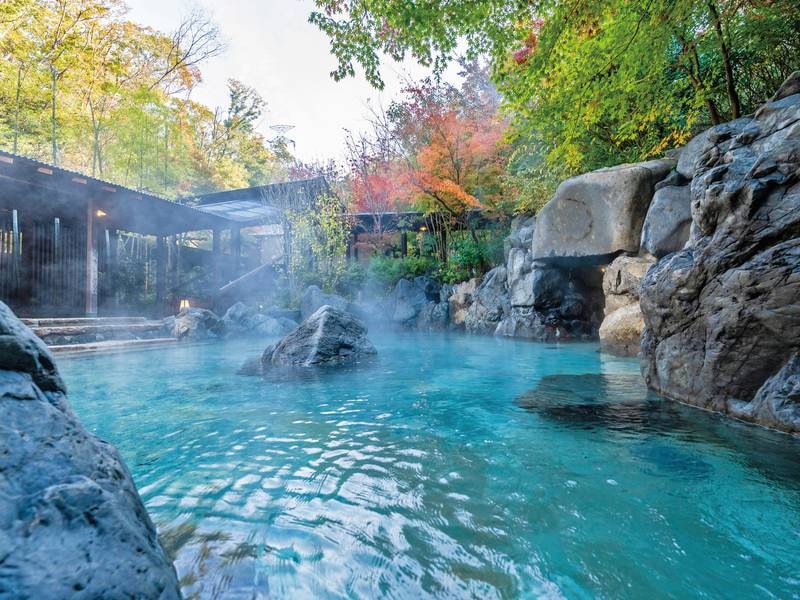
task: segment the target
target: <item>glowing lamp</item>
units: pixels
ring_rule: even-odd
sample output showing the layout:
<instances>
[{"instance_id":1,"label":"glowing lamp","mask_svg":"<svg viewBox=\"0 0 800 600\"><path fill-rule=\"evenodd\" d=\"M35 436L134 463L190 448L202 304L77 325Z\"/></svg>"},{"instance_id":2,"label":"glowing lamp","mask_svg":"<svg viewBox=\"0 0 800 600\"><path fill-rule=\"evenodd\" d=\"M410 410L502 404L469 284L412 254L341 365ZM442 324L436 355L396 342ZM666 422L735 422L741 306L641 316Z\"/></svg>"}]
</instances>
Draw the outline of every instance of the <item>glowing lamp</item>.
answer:
<instances>
[{"instance_id":1,"label":"glowing lamp","mask_svg":"<svg viewBox=\"0 0 800 600\"><path fill-rule=\"evenodd\" d=\"M181 299L180 302L179 306L179 310L183 310L191 308L190 307L190 303L188 299Z\"/></svg>"},{"instance_id":2,"label":"glowing lamp","mask_svg":"<svg viewBox=\"0 0 800 600\"><path fill-rule=\"evenodd\" d=\"M105 217L107 214L106 212L100 209L98 209L95 213L95 215L99 218Z\"/></svg>"},{"instance_id":3,"label":"glowing lamp","mask_svg":"<svg viewBox=\"0 0 800 600\"><path fill-rule=\"evenodd\" d=\"M427 227L424 225L420 227L419 231L423 231L421 232L427 231Z\"/></svg>"}]
</instances>

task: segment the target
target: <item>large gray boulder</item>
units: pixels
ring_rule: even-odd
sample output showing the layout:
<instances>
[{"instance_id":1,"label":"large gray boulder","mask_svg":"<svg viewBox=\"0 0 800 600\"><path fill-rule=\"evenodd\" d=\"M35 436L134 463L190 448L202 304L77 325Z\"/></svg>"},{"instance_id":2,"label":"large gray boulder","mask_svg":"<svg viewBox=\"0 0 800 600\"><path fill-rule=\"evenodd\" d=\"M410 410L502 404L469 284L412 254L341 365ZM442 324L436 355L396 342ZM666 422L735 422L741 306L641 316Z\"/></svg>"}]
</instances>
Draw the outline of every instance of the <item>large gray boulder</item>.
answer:
<instances>
[{"instance_id":1,"label":"large gray boulder","mask_svg":"<svg viewBox=\"0 0 800 600\"><path fill-rule=\"evenodd\" d=\"M160 598L180 598L176 572L160 544L128 470L114 447L87 432L69 407L64 386L46 346L16 318L5 304L0 305L0 491L0 598L70 598L85 599Z\"/></svg>"},{"instance_id":2,"label":"large gray boulder","mask_svg":"<svg viewBox=\"0 0 800 600\"><path fill-rule=\"evenodd\" d=\"M605 269L603 280L603 290L605 297L604 313L606 316L629 304L638 304L641 283L648 270L655 263L653 259L640 256L623 256L618 257L609 265Z\"/></svg>"},{"instance_id":3,"label":"large gray boulder","mask_svg":"<svg viewBox=\"0 0 800 600\"><path fill-rule=\"evenodd\" d=\"M293 331L277 343L270 346L264 351L261 360L262 367L267 368L273 365L302 367L336 365L354 362L361 358L376 354L376 349L367 336L367 328L361 320L351 314L327 305L320 308Z\"/></svg>"},{"instance_id":4,"label":"large gray boulder","mask_svg":"<svg viewBox=\"0 0 800 600\"><path fill-rule=\"evenodd\" d=\"M600 326L598 334L602 351L621 356L636 356L639 352L641 341L641 335L644 328L644 322L638 301L623 306L607 315Z\"/></svg>"},{"instance_id":5,"label":"large gray boulder","mask_svg":"<svg viewBox=\"0 0 800 600\"><path fill-rule=\"evenodd\" d=\"M642 225L657 183L666 177L675 165L674 161L665 159L602 169L568 179L560 184L553 199L544 206L537 216L533 242L533 259L568 264L601 264L609 262L611 257L621 252L636 253L639 249Z\"/></svg>"},{"instance_id":6,"label":"large gray boulder","mask_svg":"<svg viewBox=\"0 0 800 600\"><path fill-rule=\"evenodd\" d=\"M182 310L174 317L169 317L162 322L168 334L180 340L190 340L194 341L220 337L225 334L225 326L222 320L216 314L209 310L200 308L188 308Z\"/></svg>"},{"instance_id":7,"label":"large gray boulder","mask_svg":"<svg viewBox=\"0 0 800 600\"><path fill-rule=\"evenodd\" d=\"M469 309L473 302L474 296L481 282L481 278L474 278L467 281L454 285L448 298L449 310L449 318L451 327L457 329L461 329L465 328L466 317Z\"/></svg>"},{"instance_id":8,"label":"large gray boulder","mask_svg":"<svg viewBox=\"0 0 800 600\"><path fill-rule=\"evenodd\" d=\"M467 331L473 333L484 333L493 334L498 324L508 312L509 308L507 284L507 272L505 267L499 266L486 273L473 295L472 302L466 312L464 323Z\"/></svg>"},{"instance_id":9,"label":"large gray boulder","mask_svg":"<svg viewBox=\"0 0 800 600\"><path fill-rule=\"evenodd\" d=\"M776 374L766 380L756 393L752 401L748 403L732 403L731 411L734 416L756 421L768 426L792 432L800 431L800 354L795 353Z\"/></svg>"},{"instance_id":10,"label":"large gray boulder","mask_svg":"<svg viewBox=\"0 0 800 600\"><path fill-rule=\"evenodd\" d=\"M504 239L504 255L507 262L511 249L516 248L523 249L527 251L531 251L536 219L536 215L518 215L512 219L509 236Z\"/></svg>"},{"instance_id":11,"label":"large gray boulder","mask_svg":"<svg viewBox=\"0 0 800 600\"><path fill-rule=\"evenodd\" d=\"M533 283L533 266L532 254L529 248L510 248L506 265L509 302L511 306L533 306L534 302Z\"/></svg>"},{"instance_id":12,"label":"large gray boulder","mask_svg":"<svg viewBox=\"0 0 800 600\"><path fill-rule=\"evenodd\" d=\"M412 280L400 279L386 301L386 310L392 322L405 327L413 327L417 325L419 315L430 302L439 303L441 285L428 277L420 276Z\"/></svg>"},{"instance_id":13,"label":"large gray boulder","mask_svg":"<svg viewBox=\"0 0 800 600\"><path fill-rule=\"evenodd\" d=\"M661 258L684 247L689 238L691 222L691 191L688 185L682 186L668 186L660 188L656 191L647 213L642 230L641 245L642 250L657 258Z\"/></svg>"},{"instance_id":14,"label":"large gray boulder","mask_svg":"<svg viewBox=\"0 0 800 600\"><path fill-rule=\"evenodd\" d=\"M300 315L302 320L306 320L321 307L327 305L338 309L342 311L350 311L351 309L349 301L342 297L335 294L330 294L323 292L317 285L310 285L304 292L301 298L300 307Z\"/></svg>"},{"instance_id":15,"label":"large gray boulder","mask_svg":"<svg viewBox=\"0 0 800 600\"><path fill-rule=\"evenodd\" d=\"M716 411L725 412L792 431L800 431L794 415L797 395L783 394L780 409L764 415L765 397L776 398L768 381L790 367L800 347L800 129L800 94L794 94L761 107L754 117L709 129L703 150L692 164L692 232L688 247L657 262L642 282L640 301L646 326L642 341L642 371L650 387L669 397Z\"/></svg>"},{"instance_id":16,"label":"large gray boulder","mask_svg":"<svg viewBox=\"0 0 800 600\"><path fill-rule=\"evenodd\" d=\"M284 336L297 326L297 322L282 316L271 316L258 312L254 307L248 307L241 302L237 302L228 309L222 319L224 326L225 334L230 337L252 336L256 335L267 336Z\"/></svg>"}]
</instances>

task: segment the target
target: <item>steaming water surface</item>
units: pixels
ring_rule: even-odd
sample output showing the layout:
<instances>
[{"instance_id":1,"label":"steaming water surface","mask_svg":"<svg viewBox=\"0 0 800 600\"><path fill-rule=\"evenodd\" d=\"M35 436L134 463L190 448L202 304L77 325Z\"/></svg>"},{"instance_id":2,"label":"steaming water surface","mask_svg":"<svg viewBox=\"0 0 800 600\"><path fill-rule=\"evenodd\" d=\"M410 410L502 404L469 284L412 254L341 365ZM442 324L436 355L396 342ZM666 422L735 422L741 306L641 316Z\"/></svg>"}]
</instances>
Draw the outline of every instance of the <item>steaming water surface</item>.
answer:
<instances>
[{"instance_id":1,"label":"steaming water surface","mask_svg":"<svg viewBox=\"0 0 800 600\"><path fill-rule=\"evenodd\" d=\"M410 334L373 339L381 355L374 366L293 380L264 381L234 374L245 358L261 352L267 340L195 346L61 361L74 407L87 427L119 447L174 560L187 596L237 598L477 598L556 597L582 598L797 597L800 593L800 441L658 399L641 386L637 361L599 355L596 345L550 345L476 337Z\"/></svg>"}]
</instances>

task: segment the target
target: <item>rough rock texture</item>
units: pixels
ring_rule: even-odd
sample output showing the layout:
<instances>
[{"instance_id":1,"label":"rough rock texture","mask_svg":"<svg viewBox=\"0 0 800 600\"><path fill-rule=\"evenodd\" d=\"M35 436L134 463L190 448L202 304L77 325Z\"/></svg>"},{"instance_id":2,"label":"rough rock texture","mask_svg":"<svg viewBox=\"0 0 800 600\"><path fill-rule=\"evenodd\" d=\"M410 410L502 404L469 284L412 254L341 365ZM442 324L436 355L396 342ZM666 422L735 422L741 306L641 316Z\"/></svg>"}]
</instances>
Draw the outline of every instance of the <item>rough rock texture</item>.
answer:
<instances>
[{"instance_id":1,"label":"rough rock texture","mask_svg":"<svg viewBox=\"0 0 800 600\"><path fill-rule=\"evenodd\" d=\"M643 279L649 268L654 264L654 260L646 257L636 256L623 256L615 258L611 264L606 267L603 279L603 290L605 297L604 315L608 315L627 305L639 302L639 290Z\"/></svg>"},{"instance_id":2,"label":"rough rock texture","mask_svg":"<svg viewBox=\"0 0 800 600\"><path fill-rule=\"evenodd\" d=\"M768 426L795 432L800 430L800 355L796 352L777 373L765 381L750 403L731 404L731 413L739 417L757 421Z\"/></svg>"},{"instance_id":3,"label":"rough rock texture","mask_svg":"<svg viewBox=\"0 0 800 600\"><path fill-rule=\"evenodd\" d=\"M655 257L660 258L683 248L689 238L691 219L691 192L689 186L667 186L659 188L655 193L647 213L642 230L641 249Z\"/></svg>"},{"instance_id":4,"label":"rough rock texture","mask_svg":"<svg viewBox=\"0 0 800 600\"><path fill-rule=\"evenodd\" d=\"M466 319L467 312L472 303L476 291L481 281L479 278L474 278L453 286L451 293L448 298L450 323L453 328L460 329L464 328Z\"/></svg>"},{"instance_id":5,"label":"rough rock texture","mask_svg":"<svg viewBox=\"0 0 800 600\"><path fill-rule=\"evenodd\" d=\"M441 285L428 277L420 276L412 280L400 279L385 303L385 312L393 323L409 328L417 326L420 315L424 309L427 316L433 316L433 307L427 306L431 303L435 304L439 303ZM426 326L425 317L422 317L423 327Z\"/></svg>"},{"instance_id":6,"label":"rough rock texture","mask_svg":"<svg viewBox=\"0 0 800 600\"><path fill-rule=\"evenodd\" d=\"M791 380L778 372L791 367L800 344L800 94L794 94L763 106L753 117L714 127L692 141L692 233L688 247L661 260L647 274L641 287L641 303L646 327L642 341L642 371L649 385L664 395L713 410L730 413L792 431L800 431L795 417L796 395L785 393L778 402L772 385L762 387L772 378ZM781 408L765 418L764 407L779 402Z\"/></svg>"},{"instance_id":7,"label":"rough rock texture","mask_svg":"<svg viewBox=\"0 0 800 600\"><path fill-rule=\"evenodd\" d=\"M641 310L638 302L634 302L618 309L606 316L599 329L599 335L601 350L614 354L625 356L635 356L639 352L642 332L644 328L644 322Z\"/></svg>"},{"instance_id":8,"label":"rough rock texture","mask_svg":"<svg viewBox=\"0 0 800 600\"><path fill-rule=\"evenodd\" d=\"M350 303L343 297L333 294L328 294L324 292L316 285L310 285L304 292L301 298L300 307L300 315L302 320L306 320L321 307L327 305L338 309L342 311L351 311Z\"/></svg>"},{"instance_id":9,"label":"rough rock texture","mask_svg":"<svg viewBox=\"0 0 800 600\"><path fill-rule=\"evenodd\" d=\"M511 306L533 306L534 302L533 285L533 266L532 254L529 249L517 248L511 248L509 252L508 259L506 264L508 287L509 302Z\"/></svg>"},{"instance_id":10,"label":"rough rock texture","mask_svg":"<svg viewBox=\"0 0 800 600\"><path fill-rule=\"evenodd\" d=\"M228 309L222 319L226 335L233 336L261 335L266 336L284 336L298 326L296 322L284 317L274 317L263 314L241 302L237 302Z\"/></svg>"},{"instance_id":11,"label":"rough rock texture","mask_svg":"<svg viewBox=\"0 0 800 600\"><path fill-rule=\"evenodd\" d=\"M416 329L420 331L438 331L447 330L449 323L449 305L447 301L439 302L435 302L431 301L426 303L419 312L416 323Z\"/></svg>"},{"instance_id":12,"label":"rough rock texture","mask_svg":"<svg viewBox=\"0 0 800 600\"><path fill-rule=\"evenodd\" d=\"M501 266L493 269L486 274L473 294L472 303L467 310L463 320L467 331L473 333L493 333L496 329L498 324L508 312L509 308L506 278L507 273L505 267Z\"/></svg>"},{"instance_id":13,"label":"rough rock texture","mask_svg":"<svg viewBox=\"0 0 800 600\"><path fill-rule=\"evenodd\" d=\"M164 327L170 335L181 340L199 340L223 336L225 330L224 323L216 314L209 310L200 308L183 309L176 317L168 317L164 322Z\"/></svg>"},{"instance_id":14,"label":"rough rock texture","mask_svg":"<svg viewBox=\"0 0 800 600\"><path fill-rule=\"evenodd\" d=\"M312 366L335 365L355 361L360 358L377 353L376 349L367 337L367 329L363 322L353 315L333 307L325 305L321 307L292 332L277 343L270 346L263 353L261 361L263 368L273 365L292 366Z\"/></svg>"},{"instance_id":15,"label":"rough rock texture","mask_svg":"<svg viewBox=\"0 0 800 600\"><path fill-rule=\"evenodd\" d=\"M560 184L554 198L538 213L533 242L533 259L585 265L605 263L618 252L636 253L639 249L642 225L657 183L672 170L675 162L665 159L608 168L573 177Z\"/></svg>"},{"instance_id":16,"label":"rough rock texture","mask_svg":"<svg viewBox=\"0 0 800 600\"><path fill-rule=\"evenodd\" d=\"M180 598L175 570L159 543L154 529L123 461L113 447L86 432L68 405L65 389L47 349L29 329L22 324L4 304L0 303L0 491L0 598L160 598Z\"/></svg>"}]
</instances>

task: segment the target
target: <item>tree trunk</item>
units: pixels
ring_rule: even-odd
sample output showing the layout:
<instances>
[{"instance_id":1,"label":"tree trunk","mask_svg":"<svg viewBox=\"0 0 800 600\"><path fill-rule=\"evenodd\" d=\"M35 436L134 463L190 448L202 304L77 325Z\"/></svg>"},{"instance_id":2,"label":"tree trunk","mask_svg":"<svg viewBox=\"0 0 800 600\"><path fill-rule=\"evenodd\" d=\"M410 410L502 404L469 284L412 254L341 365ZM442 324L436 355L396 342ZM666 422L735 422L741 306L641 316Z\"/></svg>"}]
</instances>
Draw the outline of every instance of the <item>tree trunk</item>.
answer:
<instances>
[{"instance_id":1,"label":"tree trunk","mask_svg":"<svg viewBox=\"0 0 800 600\"><path fill-rule=\"evenodd\" d=\"M56 116L56 103L57 81L57 75L55 67L51 66L52 81L51 104L51 114L52 136L52 161L54 165L58 166L57 145L56 137L57 133Z\"/></svg>"},{"instance_id":2,"label":"tree trunk","mask_svg":"<svg viewBox=\"0 0 800 600\"><path fill-rule=\"evenodd\" d=\"M18 67L18 72L16 89L15 112L14 139L13 137L13 153L17 154L18 150L19 131L20 109L22 74L23 68L21 62Z\"/></svg>"},{"instance_id":3,"label":"tree trunk","mask_svg":"<svg viewBox=\"0 0 800 600\"><path fill-rule=\"evenodd\" d=\"M714 0L708 0L708 7L714 26L722 57L726 83L726 89L731 108L732 118L735 119L741 117L741 103L736 89L729 48L725 38L719 13Z\"/></svg>"}]
</instances>

